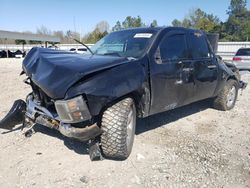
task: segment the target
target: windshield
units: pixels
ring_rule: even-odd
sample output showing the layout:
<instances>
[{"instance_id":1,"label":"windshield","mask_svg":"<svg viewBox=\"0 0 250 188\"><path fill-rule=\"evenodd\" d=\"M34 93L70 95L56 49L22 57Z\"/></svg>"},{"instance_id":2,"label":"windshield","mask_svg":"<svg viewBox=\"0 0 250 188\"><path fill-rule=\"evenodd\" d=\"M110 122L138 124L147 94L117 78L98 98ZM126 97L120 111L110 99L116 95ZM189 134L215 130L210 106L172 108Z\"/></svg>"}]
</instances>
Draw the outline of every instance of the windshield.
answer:
<instances>
[{"instance_id":1,"label":"windshield","mask_svg":"<svg viewBox=\"0 0 250 188\"><path fill-rule=\"evenodd\" d=\"M136 30L126 30L122 31L116 32L111 33L100 40L93 46L91 48L94 54L103 55L112 55L124 57L130 57L137 58L141 57L149 45L152 40L154 34L151 30L151 32L139 32Z\"/></svg>"}]
</instances>

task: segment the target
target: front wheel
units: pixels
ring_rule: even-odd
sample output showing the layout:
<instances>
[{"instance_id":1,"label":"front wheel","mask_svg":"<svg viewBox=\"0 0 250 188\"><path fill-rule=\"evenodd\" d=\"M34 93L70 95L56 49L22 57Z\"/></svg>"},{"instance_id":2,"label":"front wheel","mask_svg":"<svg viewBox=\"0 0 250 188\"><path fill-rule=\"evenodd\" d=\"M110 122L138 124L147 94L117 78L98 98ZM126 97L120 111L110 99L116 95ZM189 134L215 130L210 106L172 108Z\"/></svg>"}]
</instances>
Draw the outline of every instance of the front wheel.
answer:
<instances>
[{"instance_id":1,"label":"front wheel","mask_svg":"<svg viewBox=\"0 0 250 188\"><path fill-rule=\"evenodd\" d=\"M228 80L225 86L221 91L218 96L214 99L214 108L225 111L230 110L234 107L237 99L238 93L238 83L234 80Z\"/></svg>"},{"instance_id":2,"label":"front wheel","mask_svg":"<svg viewBox=\"0 0 250 188\"><path fill-rule=\"evenodd\" d=\"M104 156L108 158L118 159L122 160L127 158L131 154L134 139L136 122L136 110L134 102L132 98L125 98L117 103L110 107L103 113L101 126L103 133L101 136L101 146Z\"/></svg>"}]
</instances>

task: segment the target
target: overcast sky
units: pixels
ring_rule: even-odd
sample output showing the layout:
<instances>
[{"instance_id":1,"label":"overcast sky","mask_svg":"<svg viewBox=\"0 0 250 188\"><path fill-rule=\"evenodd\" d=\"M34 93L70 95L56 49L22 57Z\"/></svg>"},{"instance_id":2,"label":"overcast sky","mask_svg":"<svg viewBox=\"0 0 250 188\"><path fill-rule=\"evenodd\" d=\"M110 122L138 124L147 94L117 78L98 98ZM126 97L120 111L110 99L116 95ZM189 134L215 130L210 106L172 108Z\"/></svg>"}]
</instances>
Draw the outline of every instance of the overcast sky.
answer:
<instances>
[{"instance_id":1,"label":"overcast sky","mask_svg":"<svg viewBox=\"0 0 250 188\"><path fill-rule=\"evenodd\" d=\"M208 13L212 13L217 16L223 21L225 21L227 17L226 11L228 8L230 0L119 0L62 0L0 0L0 30L21 31L30 31L35 32L37 28L43 25L52 30L61 30L65 31L70 30L77 31L84 34L92 30L99 21L105 20L109 23L111 27L115 24L117 20L123 21L126 16L141 16L144 22L148 25L154 19L158 20L158 25L162 26L165 25L171 25L172 20L176 18L179 19L183 19L189 12L191 10L195 8L200 8ZM247 7L250 8L249 1Z\"/></svg>"}]
</instances>

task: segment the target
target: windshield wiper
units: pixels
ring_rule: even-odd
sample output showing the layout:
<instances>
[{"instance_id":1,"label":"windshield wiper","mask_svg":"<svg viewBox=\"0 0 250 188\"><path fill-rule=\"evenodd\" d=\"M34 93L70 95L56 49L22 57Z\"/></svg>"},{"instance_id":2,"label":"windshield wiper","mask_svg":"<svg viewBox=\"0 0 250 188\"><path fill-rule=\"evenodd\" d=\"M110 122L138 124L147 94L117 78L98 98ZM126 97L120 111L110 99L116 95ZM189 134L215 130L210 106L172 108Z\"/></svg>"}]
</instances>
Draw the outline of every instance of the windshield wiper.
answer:
<instances>
[{"instance_id":1,"label":"windshield wiper","mask_svg":"<svg viewBox=\"0 0 250 188\"><path fill-rule=\"evenodd\" d=\"M94 55L94 52L85 44L76 39L74 39L76 42L82 45L87 48L88 51L93 55Z\"/></svg>"}]
</instances>

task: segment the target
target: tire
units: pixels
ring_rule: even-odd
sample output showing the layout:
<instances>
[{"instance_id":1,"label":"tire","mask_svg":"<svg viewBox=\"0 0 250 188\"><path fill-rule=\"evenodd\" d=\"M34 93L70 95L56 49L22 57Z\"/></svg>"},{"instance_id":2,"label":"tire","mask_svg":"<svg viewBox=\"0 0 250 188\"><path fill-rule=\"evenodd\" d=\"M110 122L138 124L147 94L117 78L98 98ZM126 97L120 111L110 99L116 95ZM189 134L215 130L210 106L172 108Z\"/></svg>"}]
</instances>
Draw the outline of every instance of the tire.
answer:
<instances>
[{"instance_id":1,"label":"tire","mask_svg":"<svg viewBox=\"0 0 250 188\"><path fill-rule=\"evenodd\" d=\"M218 96L214 99L213 104L214 108L220 110L224 111L231 110L235 105L237 99L238 93L238 84L235 80L229 79L231 80L228 80L225 86L221 91Z\"/></svg>"},{"instance_id":2,"label":"tire","mask_svg":"<svg viewBox=\"0 0 250 188\"><path fill-rule=\"evenodd\" d=\"M125 98L107 109L103 114L102 118L101 127L103 133L100 138L102 152L106 158L110 158L119 160L123 160L127 158L131 153L134 139L136 122L136 110L134 102L132 98Z\"/></svg>"}]
</instances>

